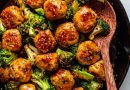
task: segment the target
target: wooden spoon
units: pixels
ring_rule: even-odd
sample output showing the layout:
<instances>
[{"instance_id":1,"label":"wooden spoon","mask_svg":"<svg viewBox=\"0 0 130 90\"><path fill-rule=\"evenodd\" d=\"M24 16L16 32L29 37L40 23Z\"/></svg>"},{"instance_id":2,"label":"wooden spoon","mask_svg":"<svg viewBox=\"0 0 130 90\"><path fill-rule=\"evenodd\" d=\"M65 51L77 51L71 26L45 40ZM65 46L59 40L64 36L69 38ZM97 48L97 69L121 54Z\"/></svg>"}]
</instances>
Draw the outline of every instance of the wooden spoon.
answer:
<instances>
[{"instance_id":1,"label":"wooden spoon","mask_svg":"<svg viewBox=\"0 0 130 90\"><path fill-rule=\"evenodd\" d=\"M100 4L95 1L91 0L93 2L90 2L91 5L89 6L93 6L92 7L96 12L98 14L99 18L101 18L107 22L110 26L110 31L109 35L108 35L105 37L99 37L94 39L96 40L94 40L96 44L100 47L102 55L102 57L104 61L105 74L106 78L107 90L117 90L117 87L116 86L114 77L113 72L112 66L110 61L109 50L110 44L113 36L116 30L116 15L113 8L112 7L108 1L105 1L105 3L103 6L100 2Z\"/></svg>"}]
</instances>

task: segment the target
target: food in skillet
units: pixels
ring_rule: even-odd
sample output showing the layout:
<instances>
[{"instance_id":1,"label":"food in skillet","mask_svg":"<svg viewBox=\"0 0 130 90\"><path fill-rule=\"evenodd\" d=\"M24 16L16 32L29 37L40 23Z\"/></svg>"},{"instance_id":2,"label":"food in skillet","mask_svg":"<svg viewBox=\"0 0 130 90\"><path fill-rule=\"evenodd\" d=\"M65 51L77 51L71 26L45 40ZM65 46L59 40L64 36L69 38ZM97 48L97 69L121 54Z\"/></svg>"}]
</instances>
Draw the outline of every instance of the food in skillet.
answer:
<instances>
[{"instance_id":1,"label":"food in skillet","mask_svg":"<svg viewBox=\"0 0 130 90\"><path fill-rule=\"evenodd\" d=\"M65 90L97 90L101 89L104 85L105 76L104 71L104 66L100 50L98 46L92 41L90 41L103 34L107 35L109 32L109 25L103 20L99 18L95 11L90 8L87 4L90 1L80 0L15 0L18 6L9 6L2 10L0 20L1 49L0 50L0 83L4 85L4 90Z\"/></svg>"}]
</instances>

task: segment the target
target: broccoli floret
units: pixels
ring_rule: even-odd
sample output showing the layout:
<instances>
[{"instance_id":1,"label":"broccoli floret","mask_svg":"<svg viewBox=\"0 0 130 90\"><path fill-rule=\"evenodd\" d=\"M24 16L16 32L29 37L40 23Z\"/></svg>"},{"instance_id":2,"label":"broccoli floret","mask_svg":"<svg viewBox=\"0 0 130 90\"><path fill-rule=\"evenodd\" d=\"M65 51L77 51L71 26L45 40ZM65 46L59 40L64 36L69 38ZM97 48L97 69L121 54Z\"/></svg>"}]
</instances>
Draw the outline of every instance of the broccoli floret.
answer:
<instances>
[{"instance_id":1,"label":"broccoli floret","mask_svg":"<svg viewBox=\"0 0 130 90\"><path fill-rule=\"evenodd\" d=\"M69 3L68 8L66 16L67 21L68 20L72 18L73 16L73 9L71 3L70 5Z\"/></svg>"},{"instance_id":2,"label":"broccoli floret","mask_svg":"<svg viewBox=\"0 0 130 90\"><path fill-rule=\"evenodd\" d=\"M92 33L90 34L89 39L91 40L95 39L94 38L97 34L108 35L110 30L110 28L108 24L103 20L102 19L98 19L97 22L97 24Z\"/></svg>"},{"instance_id":3,"label":"broccoli floret","mask_svg":"<svg viewBox=\"0 0 130 90\"><path fill-rule=\"evenodd\" d=\"M70 52L62 50L59 48L56 50L56 52L58 55L60 62L61 66L64 67L70 67L74 58L74 54L73 54Z\"/></svg>"},{"instance_id":4,"label":"broccoli floret","mask_svg":"<svg viewBox=\"0 0 130 90\"><path fill-rule=\"evenodd\" d=\"M4 90L20 90L18 88L20 84L20 82L10 81L5 84L4 85Z\"/></svg>"},{"instance_id":5,"label":"broccoli floret","mask_svg":"<svg viewBox=\"0 0 130 90\"><path fill-rule=\"evenodd\" d=\"M17 55L13 53L12 52L5 49L1 49L0 52L0 66L8 66L11 62L17 58Z\"/></svg>"},{"instance_id":6,"label":"broccoli floret","mask_svg":"<svg viewBox=\"0 0 130 90\"><path fill-rule=\"evenodd\" d=\"M39 69L35 68L33 71L31 81L38 85L38 87L42 90L55 90L54 86L52 85L48 76L47 75L46 76L44 72Z\"/></svg>"},{"instance_id":7,"label":"broccoli floret","mask_svg":"<svg viewBox=\"0 0 130 90\"><path fill-rule=\"evenodd\" d=\"M81 84L84 89L85 90L98 90L102 88L103 84L93 80L91 81L82 81Z\"/></svg>"},{"instance_id":8,"label":"broccoli floret","mask_svg":"<svg viewBox=\"0 0 130 90\"><path fill-rule=\"evenodd\" d=\"M79 42L69 47L68 48L69 51L75 55L77 51L79 44L85 40L85 36L82 34L81 33Z\"/></svg>"},{"instance_id":9,"label":"broccoli floret","mask_svg":"<svg viewBox=\"0 0 130 90\"><path fill-rule=\"evenodd\" d=\"M2 35L6 30L6 29L3 24L1 18L0 21L0 35Z\"/></svg>"},{"instance_id":10,"label":"broccoli floret","mask_svg":"<svg viewBox=\"0 0 130 90\"><path fill-rule=\"evenodd\" d=\"M24 12L25 18L26 19L25 23L24 23L19 27L23 27L24 25L24 30L25 28L27 34L28 32L30 36L35 36L36 35L36 31L35 28L39 28L43 30L47 28L47 23L44 16L43 15L39 15L40 13L44 13L43 12L40 8L35 10L37 13L31 11L29 7L27 6L23 0L17 0L17 3Z\"/></svg>"},{"instance_id":11,"label":"broccoli floret","mask_svg":"<svg viewBox=\"0 0 130 90\"><path fill-rule=\"evenodd\" d=\"M43 8L38 8L34 10L40 15L43 16L44 15L44 11Z\"/></svg>"},{"instance_id":12,"label":"broccoli floret","mask_svg":"<svg viewBox=\"0 0 130 90\"><path fill-rule=\"evenodd\" d=\"M29 59L32 64L33 65L35 61L36 55L37 57L38 52L36 48L30 44L29 45L25 45L24 48L27 54L28 58L28 61Z\"/></svg>"},{"instance_id":13,"label":"broccoli floret","mask_svg":"<svg viewBox=\"0 0 130 90\"><path fill-rule=\"evenodd\" d=\"M72 71L75 77L81 79L88 80L92 80L94 77L95 76L87 72L86 68L81 66L78 64L77 64L72 67Z\"/></svg>"},{"instance_id":14,"label":"broccoli floret","mask_svg":"<svg viewBox=\"0 0 130 90\"><path fill-rule=\"evenodd\" d=\"M74 0L71 4L68 5L68 8L66 18L68 20L72 18L75 13L79 10L79 4L78 0Z\"/></svg>"},{"instance_id":15,"label":"broccoli floret","mask_svg":"<svg viewBox=\"0 0 130 90\"><path fill-rule=\"evenodd\" d=\"M87 3L89 0L77 0L80 6L81 6Z\"/></svg>"}]
</instances>

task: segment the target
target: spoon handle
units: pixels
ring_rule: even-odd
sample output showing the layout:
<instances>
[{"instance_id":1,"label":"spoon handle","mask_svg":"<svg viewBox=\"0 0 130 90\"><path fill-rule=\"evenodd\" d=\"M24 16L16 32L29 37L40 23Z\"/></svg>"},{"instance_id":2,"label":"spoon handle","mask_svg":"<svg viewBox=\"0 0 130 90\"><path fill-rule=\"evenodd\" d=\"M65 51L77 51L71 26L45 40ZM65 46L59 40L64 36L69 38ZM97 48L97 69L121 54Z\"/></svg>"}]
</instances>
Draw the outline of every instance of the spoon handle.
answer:
<instances>
[{"instance_id":1,"label":"spoon handle","mask_svg":"<svg viewBox=\"0 0 130 90\"><path fill-rule=\"evenodd\" d=\"M107 90L117 90L117 89L114 77L112 66L110 62L109 52L109 48L105 48L105 46L103 51L102 49L102 55L104 62L105 74L106 78Z\"/></svg>"}]
</instances>

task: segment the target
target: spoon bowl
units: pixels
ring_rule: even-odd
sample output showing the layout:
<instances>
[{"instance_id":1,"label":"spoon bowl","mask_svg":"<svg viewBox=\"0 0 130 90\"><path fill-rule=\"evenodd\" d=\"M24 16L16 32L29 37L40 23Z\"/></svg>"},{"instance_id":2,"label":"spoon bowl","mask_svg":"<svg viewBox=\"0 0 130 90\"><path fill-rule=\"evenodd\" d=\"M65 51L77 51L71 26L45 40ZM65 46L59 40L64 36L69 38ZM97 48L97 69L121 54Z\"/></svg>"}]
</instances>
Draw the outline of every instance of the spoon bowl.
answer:
<instances>
[{"instance_id":1,"label":"spoon bowl","mask_svg":"<svg viewBox=\"0 0 130 90\"><path fill-rule=\"evenodd\" d=\"M110 61L110 57L109 52L110 45L112 38L113 37L116 30L116 15L114 10L108 1L104 1L106 2L104 4L98 3L92 0L92 2L90 2L90 6L95 10L99 17L100 18L104 20L109 24L110 28L110 33L108 35L104 37L105 36L100 37L96 37L94 41L99 47L101 49L102 57L104 61L104 65L105 71L106 80L107 90L117 90L117 89L114 77L112 65Z\"/></svg>"}]
</instances>

